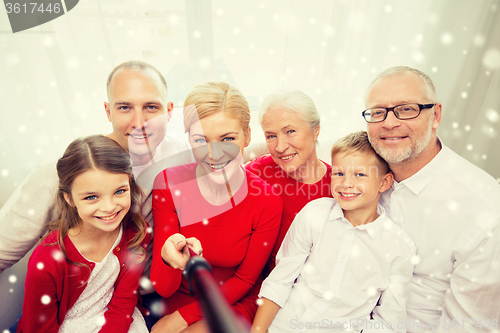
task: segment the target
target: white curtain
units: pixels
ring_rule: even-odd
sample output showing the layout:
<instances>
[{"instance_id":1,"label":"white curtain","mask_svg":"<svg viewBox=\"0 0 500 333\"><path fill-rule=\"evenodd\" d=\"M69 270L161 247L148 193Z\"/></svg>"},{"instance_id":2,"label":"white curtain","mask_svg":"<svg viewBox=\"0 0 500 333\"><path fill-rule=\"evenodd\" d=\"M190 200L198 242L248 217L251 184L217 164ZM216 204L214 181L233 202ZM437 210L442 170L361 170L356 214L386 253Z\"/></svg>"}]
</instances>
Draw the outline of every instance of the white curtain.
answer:
<instances>
[{"instance_id":1,"label":"white curtain","mask_svg":"<svg viewBox=\"0 0 500 333\"><path fill-rule=\"evenodd\" d=\"M178 108L194 84L209 80L225 80L239 87L247 97L255 114L263 97L280 87L300 88L314 99L322 117L322 131L319 141L320 158L329 161L328 150L334 141L350 132L366 128L360 113L364 108L364 90L378 72L395 65L407 65L423 70L434 80L445 115L438 133L447 145L495 177L500 178L499 130L500 122L500 8L498 0L426 0L422 1L380 0L270 0L266 1L200 0L84 0L68 13L50 22L12 35L6 12L0 9L0 205L6 201L17 186L40 161L58 157L75 137L112 131L102 106L106 96L105 84L108 73L116 65L129 59L140 59L152 63L166 76L169 86L169 97ZM254 144L264 140L255 115L252 122ZM168 129L182 131L176 124Z\"/></svg>"}]
</instances>

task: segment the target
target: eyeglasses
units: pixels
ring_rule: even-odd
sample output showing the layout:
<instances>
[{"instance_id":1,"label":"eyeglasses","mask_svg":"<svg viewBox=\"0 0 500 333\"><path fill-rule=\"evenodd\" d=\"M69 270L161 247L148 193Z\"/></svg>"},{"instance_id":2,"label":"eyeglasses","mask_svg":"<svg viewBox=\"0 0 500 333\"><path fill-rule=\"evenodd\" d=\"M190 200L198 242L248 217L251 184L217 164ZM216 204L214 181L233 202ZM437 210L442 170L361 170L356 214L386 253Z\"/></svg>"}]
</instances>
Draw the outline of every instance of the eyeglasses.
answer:
<instances>
[{"instance_id":1,"label":"eyeglasses","mask_svg":"<svg viewBox=\"0 0 500 333\"><path fill-rule=\"evenodd\" d=\"M406 120L416 118L418 117L423 109L429 109L435 106L437 103L429 104L423 104L412 103L408 104L404 104L396 106L389 108L374 108L365 110L361 113L367 123L375 123L384 121L387 118L388 112L392 111L397 118L401 120Z\"/></svg>"}]
</instances>

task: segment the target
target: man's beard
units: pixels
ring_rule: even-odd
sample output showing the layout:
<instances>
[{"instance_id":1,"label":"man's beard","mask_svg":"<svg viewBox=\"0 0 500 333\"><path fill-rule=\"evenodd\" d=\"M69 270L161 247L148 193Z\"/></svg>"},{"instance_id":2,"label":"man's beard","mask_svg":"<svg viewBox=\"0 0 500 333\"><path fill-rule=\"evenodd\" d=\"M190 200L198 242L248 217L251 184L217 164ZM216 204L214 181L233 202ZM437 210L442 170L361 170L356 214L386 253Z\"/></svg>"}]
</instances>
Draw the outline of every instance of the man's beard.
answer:
<instances>
[{"instance_id":1,"label":"man's beard","mask_svg":"<svg viewBox=\"0 0 500 333\"><path fill-rule=\"evenodd\" d=\"M417 157L429 144L431 139L432 133L432 127L433 119L432 114L429 118L427 129L421 137L417 138L415 142L409 146L403 149L397 148L384 148L379 145L379 140L376 140L376 142L370 141L375 151L389 164L398 164Z\"/></svg>"}]
</instances>

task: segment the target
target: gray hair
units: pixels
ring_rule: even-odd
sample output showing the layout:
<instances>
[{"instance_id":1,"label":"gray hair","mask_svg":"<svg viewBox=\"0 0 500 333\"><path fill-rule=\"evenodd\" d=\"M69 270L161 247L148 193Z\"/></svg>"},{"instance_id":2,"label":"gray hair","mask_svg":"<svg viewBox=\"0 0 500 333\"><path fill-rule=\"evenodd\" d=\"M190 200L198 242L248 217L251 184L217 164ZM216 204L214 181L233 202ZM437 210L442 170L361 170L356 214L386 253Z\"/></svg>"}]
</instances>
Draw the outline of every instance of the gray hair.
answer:
<instances>
[{"instance_id":1,"label":"gray hair","mask_svg":"<svg viewBox=\"0 0 500 333\"><path fill-rule=\"evenodd\" d=\"M112 72L109 75L107 81L107 91L108 101L110 98L110 90L111 82L114 76L119 72L126 70L135 70L144 72L151 76L155 80L159 90L162 86L164 89L164 96L166 100L168 90L166 81L160 71L153 66L145 62L137 60L132 60L123 63L114 68Z\"/></svg>"},{"instance_id":2,"label":"gray hair","mask_svg":"<svg viewBox=\"0 0 500 333\"><path fill-rule=\"evenodd\" d=\"M425 93L428 99L428 102L434 103L438 103L438 100L434 84L428 75L419 70L410 67L404 66L396 66L387 69L380 73L370 84L367 90L365 97L365 105L368 101L368 96L371 89L376 82L381 79L395 75L400 74L407 72L413 73L419 76L422 80L424 85Z\"/></svg>"},{"instance_id":3,"label":"gray hair","mask_svg":"<svg viewBox=\"0 0 500 333\"><path fill-rule=\"evenodd\" d=\"M320 117L315 104L312 99L303 92L299 90L279 89L264 99L259 108L259 121L262 126L264 114L272 107L280 107L289 112L295 112L305 121L309 123L312 129L317 128L320 124Z\"/></svg>"}]
</instances>

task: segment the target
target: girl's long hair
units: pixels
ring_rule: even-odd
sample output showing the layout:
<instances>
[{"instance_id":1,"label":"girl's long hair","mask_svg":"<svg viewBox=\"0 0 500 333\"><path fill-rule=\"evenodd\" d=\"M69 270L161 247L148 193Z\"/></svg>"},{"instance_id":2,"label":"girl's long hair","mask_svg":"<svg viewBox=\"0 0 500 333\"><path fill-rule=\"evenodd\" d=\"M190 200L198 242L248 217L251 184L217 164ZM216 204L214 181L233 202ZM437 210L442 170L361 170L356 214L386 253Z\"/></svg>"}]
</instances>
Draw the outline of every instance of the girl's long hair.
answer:
<instances>
[{"instance_id":1,"label":"girl's long hair","mask_svg":"<svg viewBox=\"0 0 500 333\"><path fill-rule=\"evenodd\" d=\"M72 202L71 189L74 180L81 174L87 171L96 169L117 174L125 174L129 175L131 206L121 223L123 230L132 229L136 232L133 238L128 242L128 250L137 253L141 261L145 259L145 251L141 244L146 234L146 224L141 214L143 192L134 181L131 162L129 155L116 141L101 135L95 135L80 139L74 140L67 148L63 156L57 161L57 169L59 180L59 187L56 200L60 212L57 219L49 225L49 233L55 230L59 230L58 243L66 259L68 260L63 240L68 234L69 229L78 226L82 223L76 208L70 205L65 199L65 193Z\"/></svg>"}]
</instances>

